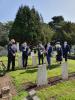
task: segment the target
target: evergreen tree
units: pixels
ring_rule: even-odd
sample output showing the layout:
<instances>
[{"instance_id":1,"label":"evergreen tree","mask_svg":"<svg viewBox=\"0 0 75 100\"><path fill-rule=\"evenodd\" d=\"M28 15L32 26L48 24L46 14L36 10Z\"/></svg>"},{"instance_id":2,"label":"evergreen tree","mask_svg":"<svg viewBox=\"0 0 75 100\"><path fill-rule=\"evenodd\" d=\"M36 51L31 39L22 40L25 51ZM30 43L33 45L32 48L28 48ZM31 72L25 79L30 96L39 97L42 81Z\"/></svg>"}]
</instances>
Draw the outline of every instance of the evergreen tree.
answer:
<instances>
[{"instance_id":1,"label":"evergreen tree","mask_svg":"<svg viewBox=\"0 0 75 100\"><path fill-rule=\"evenodd\" d=\"M30 44L34 44L32 43L36 44L38 42L41 32L41 24L40 17L38 13L35 9L35 8L30 9L28 6L21 6L18 11L13 25L11 30L10 31L9 37L10 39L13 38L17 41L20 42L24 42L25 41L29 43Z\"/></svg>"}]
</instances>

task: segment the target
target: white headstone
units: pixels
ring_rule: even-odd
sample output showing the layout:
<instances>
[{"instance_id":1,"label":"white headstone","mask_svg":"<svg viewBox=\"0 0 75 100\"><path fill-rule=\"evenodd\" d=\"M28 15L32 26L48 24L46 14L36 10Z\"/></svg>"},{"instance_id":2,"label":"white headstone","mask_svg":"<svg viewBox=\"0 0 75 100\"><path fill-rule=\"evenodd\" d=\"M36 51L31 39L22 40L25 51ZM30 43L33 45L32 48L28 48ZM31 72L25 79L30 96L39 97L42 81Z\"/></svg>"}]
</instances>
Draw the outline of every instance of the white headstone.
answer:
<instances>
[{"instance_id":1,"label":"white headstone","mask_svg":"<svg viewBox=\"0 0 75 100\"><path fill-rule=\"evenodd\" d=\"M45 65L46 64L47 67L48 65L47 58L45 56L44 61Z\"/></svg>"},{"instance_id":2,"label":"white headstone","mask_svg":"<svg viewBox=\"0 0 75 100\"><path fill-rule=\"evenodd\" d=\"M32 65L33 67L37 66L37 62L36 57L34 53L35 52L31 52L32 61Z\"/></svg>"},{"instance_id":3,"label":"white headstone","mask_svg":"<svg viewBox=\"0 0 75 100\"><path fill-rule=\"evenodd\" d=\"M63 62L61 66L62 68L62 78L63 80L67 80L68 78L68 66L67 62Z\"/></svg>"},{"instance_id":4,"label":"white headstone","mask_svg":"<svg viewBox=\"0 0 75 100\"><path fill-rule=\"evenodd\" d=\"M20 55L18 55L18 66L22 68L23 67L22 62L22 54Z\"/></svg>"},{"instance_id":5,"label":"white headstone","mask_svg":"<svg viewBox=\"0 0 75 100\"><path fill-rule=\"evenodd\" d=\"M17 41L17 52L19 52L19 43Z\"/></svg>"},{"instance_id":6,"label":"white headstone","mask_svg":"<svg viewBox=\"0 0 75 100\"><path fill-rule=\"evenodd\" d=\"M29 91L29 96L34 96L36 93L37 92L33 89Z\"/></svg>"},{"instance_id":7,"label":"white headstone","mask_svg":"<svg viewBox=\"0 0 75 100\"><path fill-rule=\"evenodd\" d=\"M38 69L37 78L37 86L47 85L47 75L46 64L42 64L44 65L38 65Z\"/></svg>"}]
</instances>

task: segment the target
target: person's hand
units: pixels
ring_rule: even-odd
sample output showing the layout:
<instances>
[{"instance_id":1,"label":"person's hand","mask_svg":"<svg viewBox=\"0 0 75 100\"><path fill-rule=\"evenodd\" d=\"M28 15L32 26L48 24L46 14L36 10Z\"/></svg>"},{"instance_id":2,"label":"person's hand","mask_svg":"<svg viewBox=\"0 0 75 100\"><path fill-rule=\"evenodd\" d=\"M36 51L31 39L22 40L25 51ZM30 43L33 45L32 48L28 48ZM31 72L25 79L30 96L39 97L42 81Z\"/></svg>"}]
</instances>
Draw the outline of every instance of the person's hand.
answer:
<instances>
[{"instance_id":1,"label":"person's hand","mask_svg":"<svg viewBox=\"0 0 75 100\"><path fill-rule=\"evenodd\" d=\"M67 53L70 54L70 52Z\"/></svg>"},{"instance_id":2,"label":"person's hand","mask_svg":"<svg viewBox=\"0 0 75 100\"><path fill-rule=\"evenodd\" d=\"M15 56L15 53L12 55Z\"/></svg>"}]
</instances>

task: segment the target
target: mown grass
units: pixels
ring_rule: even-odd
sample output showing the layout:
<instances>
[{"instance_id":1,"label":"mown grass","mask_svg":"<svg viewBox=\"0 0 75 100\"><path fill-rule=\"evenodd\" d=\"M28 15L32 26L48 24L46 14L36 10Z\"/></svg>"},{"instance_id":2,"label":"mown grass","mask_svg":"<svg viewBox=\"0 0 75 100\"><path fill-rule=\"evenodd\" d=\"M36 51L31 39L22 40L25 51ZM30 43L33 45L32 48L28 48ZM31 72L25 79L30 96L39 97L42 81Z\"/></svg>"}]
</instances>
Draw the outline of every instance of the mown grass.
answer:
<instances>
[{"instance_id":1,"label":"mown grass","mask_svg":"<svg viewBox=\"0 0 75 100\"><path fill-rule=\"evenodd\" d=\"M42 100L50 100L52 98L54 100L75 100L75 80L73 79L71 80L70 80L56 84L57 85L49 86L48 87L38 90L37 89L37 94L40 98ZM22 86L26 83L29 82L35 83L37 78L37 68L31 68L31 66L27 66L30 68L28 69L24 70L26 69L17 70L12 72L12 71L8 73L12 78L12 81L13 83L16 87L18 94L17 96L13 97L13 100L21 100L28 95L28 92L24 90ZM49 77L53 77L56 76L61 75L61 67L60 65L56 63L55 58L52 58L52 61L51 70L47 70L48 79ZM74 72L75 72L75 61L73 60L68 60L68 69L69 73ZM0 60L2 59L6 65L7 62L7 58L5 57L1 57ZM30 56L29 59L28 64L30 65L32 64ZM16 67L18 67L18 64L16 60ZM17 61L17 58L16 59Z\"/></svg>"},{"instance_id":2,"label":"mown grass","mask_svg":"<svg viewBox=\"0 0 75 100\"><path fill-rule=\"evenodd\" d=\"M75 80L71 80L67 81L64 82L60 83L59 83L56 85L43 89L42 89L38 91L37 90L37 94L41 99L42 100L50 100L52 97L53 99L52 100L75 100Z\"/></svg>"}]
</instances>

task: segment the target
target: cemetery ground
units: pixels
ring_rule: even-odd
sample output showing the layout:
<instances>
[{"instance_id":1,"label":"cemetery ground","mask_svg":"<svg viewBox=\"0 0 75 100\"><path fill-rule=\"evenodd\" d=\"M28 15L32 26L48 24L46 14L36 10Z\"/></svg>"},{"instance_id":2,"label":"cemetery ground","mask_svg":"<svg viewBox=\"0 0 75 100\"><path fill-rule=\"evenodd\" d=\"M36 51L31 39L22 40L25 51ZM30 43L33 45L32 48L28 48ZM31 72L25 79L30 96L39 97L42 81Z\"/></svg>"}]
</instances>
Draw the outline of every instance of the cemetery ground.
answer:
<instances>
[{"instance_id":1,"label":"cemetery ground","mask_svg":"<svg viewBox=\"0 0 75 100\"><path fill-rule=\"evenodd\" d=\"M17 57L16 60L16 70L14 71L7 72L5 77L8 76L10 78L14 88L11 88L15 94L15 88L17 92L15 95L12 92L13 96L13 100L24 100L25 97L29 95L28 94L29 89L34 89L36 90L36 94L40 99L41 100L75 100L75 60L68 60L68 70L70 76L72 76L68 78L70 79L66 81L62 81L61 78L61 66L56 62L55 58L52 58L52 62L51 69L46 71L48 72L47 73L48 79L50 83L50 84L49 84L46 86L38 87L37 89L36 85L37 71L37 67L32 68L34 67L30 65L32 64L31 59L31 58L29 56L28 64L28 68L26 70L19 67L17 61ZM5 64L6 66L7 64L7 57L0 57L0 61L1 59ZM52 82L52 84L51 84L50 79L53 80L53 81ZM2 78L1 76L0 79ZM54 78L51 78L52 77ZM57 81L55 81L54 80L55 80ZM53 82L54 81L54 82L53 84Z\"/></svg>"}]
</instances>

